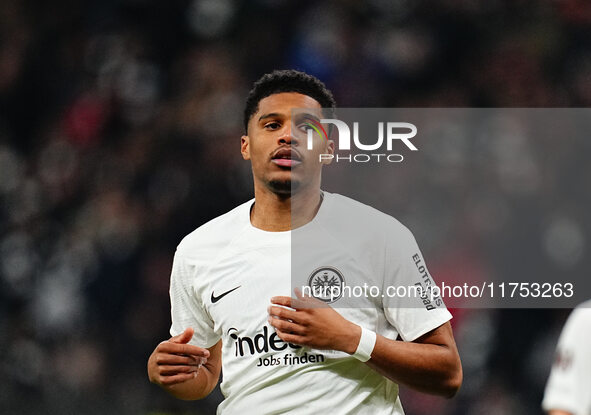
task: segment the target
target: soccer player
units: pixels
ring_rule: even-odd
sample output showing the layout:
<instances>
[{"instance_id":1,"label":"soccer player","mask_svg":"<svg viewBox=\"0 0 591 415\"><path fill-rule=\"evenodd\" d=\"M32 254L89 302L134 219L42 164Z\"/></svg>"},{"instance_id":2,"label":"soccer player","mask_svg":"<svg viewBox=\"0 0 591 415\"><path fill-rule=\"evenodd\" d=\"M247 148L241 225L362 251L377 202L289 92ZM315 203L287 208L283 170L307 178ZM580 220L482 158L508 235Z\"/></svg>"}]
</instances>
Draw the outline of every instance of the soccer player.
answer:
<instances>
[{"instance_id":1,"label":"soccer player","mask_svg":"<svg viewBox=\"0 0 591 415\"><path fill-rule=\"evenodd\" d=\"M346 197L321 191L321 154L334 154L334 142L315 135L311 151L304 143L306 135L292 115L294 109L305 108L307 119L319 120L325 116L323 109L335 107L333 96L319 80L302 72L287 70L267 74L255 83L246 102L245 117L245 134L241 139L241 156L251 162L254 181L254 199L203 225L183 239L175 254L170 287L172 320L171 337L157 346L148 360L148 378L176 397L191 400L204 398L216 387L223 364L222 392L226 398L217 409L220 414L313 414L317 413L356 414L404 414L398 395L398 383L431 394L453 397L462 383L461 364L449 322L451 315L439 299L419 298L407 307L391 307L381 296L371 299L373 307L339 307L340 300L323 301L291 290L291 244L294 233L322 229L323 240L303 239L318 247L308 259L310 278L364 281L376 286L434 284L424 265L420 252L410 231L392 217Z\"/></svg>"},{"instance_id":2,"label":"soccer player","mask_svg":"<svg viewBox=\"0 0 591 415\"><path fill-rule=\"evenodd\" d=\"M564 327L559 339L554 363L548 380L542 405L544 410L550 415L591 415L591 301L587 301L573 310Z\"/></svg>"}]
</instances>

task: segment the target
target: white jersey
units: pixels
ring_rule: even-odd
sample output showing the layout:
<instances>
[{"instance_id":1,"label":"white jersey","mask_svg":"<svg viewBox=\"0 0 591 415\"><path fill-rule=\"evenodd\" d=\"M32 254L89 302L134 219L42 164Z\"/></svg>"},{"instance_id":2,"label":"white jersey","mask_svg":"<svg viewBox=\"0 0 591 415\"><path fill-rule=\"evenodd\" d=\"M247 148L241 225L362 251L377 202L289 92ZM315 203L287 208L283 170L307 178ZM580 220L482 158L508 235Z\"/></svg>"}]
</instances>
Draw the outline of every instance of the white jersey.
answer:
<instances>
[{"instance_id":1,"label":"white jersey","mask_svg":"<svg viewBox=\"0 0 591 415\"><path fill-rule=\"evenodd\" d=\"M542 405L545 411L556 409L569 412L574 415L591 415L591 301L587 301L572 311L564 327L558 342L556 356L546 388Z\"/></svg>"},{"instance_id":2,"label":"white jersey","mask_svg":"<svg viewBox=\"0 0 591 415\"><path fill-rule=\"evenodd\" d=\"M303 229L323 229L323 238L310 261L309 276L333 276L332 271L345 279L354 274L372 283L409 286L432 283L415 240L410 231L392 217L346 197L325 192L324 199L316 216L310 223L292 232L269 232L253 227L250 221L252 200L203 225L183 239L176 251L171 279L172 335L178 335L188 327L196 329L191 344L209 348L222 339L222 361L223 381L220 387L225 398L218 408L218 414L303 414L320 413L343 414L404 414L398 395L398 386L363 363L345 353L312 349L282 342L268 322L268 308L272 296L293 296L291 288L292 257L291 246L293 234ZM331 304L346 319L391 339L413 340L450 320L451 315L439 299L437 308L429 300L417 298L413 307L398 308L388 307L381 297L373 300L376 306L339 308L339 300ZM354 229L335 222L335 218L372 218ZM341 242L345 239L353 240L345 249Z\"/></svg>"}]
</instances>

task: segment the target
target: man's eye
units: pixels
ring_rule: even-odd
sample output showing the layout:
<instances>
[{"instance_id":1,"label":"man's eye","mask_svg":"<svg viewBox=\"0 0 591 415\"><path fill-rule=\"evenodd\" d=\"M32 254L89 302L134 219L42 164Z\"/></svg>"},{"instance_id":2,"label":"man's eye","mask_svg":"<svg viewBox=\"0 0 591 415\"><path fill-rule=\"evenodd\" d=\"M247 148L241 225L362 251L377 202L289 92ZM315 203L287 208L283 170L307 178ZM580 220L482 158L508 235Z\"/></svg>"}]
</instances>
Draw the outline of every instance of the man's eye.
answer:
<instances>
[{"instance_id":1,"label":"man's eye","mask_svg":"<svg viewBox=\"0 0 591 415\"><path fill-rule=\"evenodd\" d=\"M307 132L307 131L312 129L309 123L302 123L297 126L301 131L308 133Z\"/></svg>"},{"instance_id":2,"label":"man's eye","mask_svg":"<svg viewBox=\"0 0 591 415\"><path fill-rule=\"evenodd\" d=\"M275 130L279 128L280 128L280 124L277 122L270 122L266 124L265 124L264 128L266 129Z\"/></svg>"}]
</instances>

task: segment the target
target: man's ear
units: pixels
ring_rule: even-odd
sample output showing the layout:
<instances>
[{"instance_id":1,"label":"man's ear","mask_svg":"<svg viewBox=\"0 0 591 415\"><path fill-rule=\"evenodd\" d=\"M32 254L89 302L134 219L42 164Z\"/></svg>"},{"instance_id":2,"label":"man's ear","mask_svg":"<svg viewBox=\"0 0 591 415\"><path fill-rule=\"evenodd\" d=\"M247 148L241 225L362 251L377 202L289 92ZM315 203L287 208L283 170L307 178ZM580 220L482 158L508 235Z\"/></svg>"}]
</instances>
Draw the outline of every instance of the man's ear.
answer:
<instances>
[{"instance_id":1,"label":"man's ear","mask_svg":"<svg viewBox=\"0 0 591 415\"><path fill-rule=\"evenodd\" d=\"M335 149L335 145L334 140L333 140L328 139L326 145L326 154L334 155ZM322 164L323 164L327 165L331 163L333 158L332 157L322 158Z\"/></svg>"},{"instance_id":2,"label":"man's ear","mask_svg":"<svg viewBox=\"0 0 591 415\"><path fill-rule=\"evenodd\" d=\"M241 137L241 153L244 160L250 160L249 140L249 138L246 134Z\"/></svg>"}]
</instances>

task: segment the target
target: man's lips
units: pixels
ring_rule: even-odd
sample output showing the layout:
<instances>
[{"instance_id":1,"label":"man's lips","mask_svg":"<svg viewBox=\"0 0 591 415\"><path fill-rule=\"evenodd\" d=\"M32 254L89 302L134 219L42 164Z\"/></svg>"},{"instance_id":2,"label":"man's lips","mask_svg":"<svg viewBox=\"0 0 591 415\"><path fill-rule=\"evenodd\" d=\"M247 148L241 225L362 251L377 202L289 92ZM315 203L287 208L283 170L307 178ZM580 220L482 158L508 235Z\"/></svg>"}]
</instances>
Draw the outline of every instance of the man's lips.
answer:
<instances>
[{"instance_id":1,"label":"man's lips","mask_svg":"<svg viewBox=\"0 0 591 415\"><path fill-rule=\"evenodd\" d=\"M278 149L272 157L271 161L275 164L282 167L293 167L301 164L301 158L298 153L290 149L285 148L283 149Z\"/></svg>"},{"instance_id":2,"label":"man's lips","mask_svg":"<svg viewBox=\"0 0 591 415\"><path fill-rule=\"evenodd\" d=\"M272 159L272 162L277 165L283 167L294 167L299 164L302 163L298 160L290 159Z\"/></svg>"}]
</instances>

